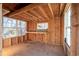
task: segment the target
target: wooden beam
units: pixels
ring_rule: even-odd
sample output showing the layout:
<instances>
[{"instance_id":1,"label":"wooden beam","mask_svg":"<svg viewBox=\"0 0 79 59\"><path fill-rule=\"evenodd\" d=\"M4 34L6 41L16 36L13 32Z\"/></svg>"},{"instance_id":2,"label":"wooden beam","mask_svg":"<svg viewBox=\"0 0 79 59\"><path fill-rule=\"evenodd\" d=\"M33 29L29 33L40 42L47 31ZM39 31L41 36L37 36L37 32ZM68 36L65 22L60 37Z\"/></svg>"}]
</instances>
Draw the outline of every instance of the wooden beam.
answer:
<instances>
[{"instance_id":1,"label":"wooden beam","mask_svg":"<svg viewBox=\"0 0 79 59\"><path fill-rule=\"evenodd\" d=\"M20 18L21 20L25 20L25 22L28 18L25 17L20 15L16 15L18 16L14 16Z\"/></svg>"},{"instance_id":2,"label":"wooden beam","mask_svg":"<svg viewBox=\"0 0 79 59\"><path fill-rule=\"evenodd\" d=\"M60 15L62 15L64 11L66 4L61 3L60 6Z\"/></svg>"},{"instance_id":3,"label":"wooden beam","mask_svg":"<svg viewBox=\"0 0 79 59\"><path fill-rule=\"evenodd\" d=\"M29 21L34 21L32 22L36 21L37 23L38 19L38 18L35 17L26 12L25 15L28 15ZM27 17L26 16L26 18L27 18Z\"/></svg>"},{"instance_id":4,"label":"wooden beam","mask_svg":"<svg viewBox=\"0 0 79 59\"><path fill-rule=\"evenodd\" d=\"M41 20L41 19L44 20L45 20L43 17L38 14L35 10L31 10L32 13Z\"/></svg>"},{"instance_id":5,"label":"wooden beam","mask_svg":"<svg viewBox=\"0 0 79 59\"><path fill-rule=\"evenodd\" d=\"M49 19L49 18L46 13L44 9L40 6L38 7L39 9L46 18Z\"/></svg>"},{"instance_id":6,"label":"wooden beam","mask_svg":"<svg viewBox=\"0 0 79 59\"><path fill-rule=\"evenodd\" d=\"M31 20L32 21L33 20L32 17L24 13L24 16L27 21L27 17L28 17L29 21ZM27 16L26 16L26 15L27 15Z\"/></svg>"},{"instance_id":7,"label":"wooden beam","mask_svg":"<svg viewBox=\"0 0 79 59\"><path fill-rule=\"evenodd\" d=\"M20 9L15 11L15 12L9 14L8 16L11 17L16 17L16 15L21 15L22 17L22 13L32 16L33 18L34 20L34 18L40 20L38 19L44 18L39 15L39 17L37 17L31 14L30 14L26 12L30 11L40 5L44 5L42 4L30 4L30 5ZM34 11L36 15L38 14Z\"/></svg>"},{"instance_id":8,"label":"wooden beam","mask_svg":"<svg viewBox=\"0 0 79 59\"><path fill-rule=\"evenodd\" d=\"M54 17L54 14L50 3L48 3L48 6L53 17Z\"/></svg>"},{"instance_id":9,"label":"wooden beam","mask_svg":"<svg viewBox=\"0 0 79 59\"><path fill-rule=\"evenodd\" d=\"M27 12L23 14L27 15L29 18L29 20L35 22L33 21L37 22L39 18L38 18Z\"/></svg>"},{"instance_id":10,"label":"wooden beam","mask_svg":"<svg viewBox=\"0 0 79 59\"><path fill-rule=\"evenodd\" d=\"M16 15L10 18L18 18L16 19L27 21L29 19L30 20L29 16L23 13L20 14L22 15Z\"/></svg>"},{"instance_id":11,"label":"wooden beam","mask_svg":"<svg viewBox=\"0 0 79 59\"><path fill-rule=\"evenodd\" d=\"M23 13L16 15L15 15L10 18L22 19L20 20L31 21L37 21L36 18L30 15L27 14L30 14L26 12L25 14L23 11Z\"/></svg>"},{"instance_id":12,"label":"wooden beam","mask_svg":"<svg viewBox=\"0 0 79 59\"><path fill-rule=\"evenodd\" d=\"M2 10L2 15L4 15L10 12L9 10L3 9Z\"/></svg>"},{"instance_id":13,"label":"wooden beam","mask_svg":"<svg viewBox=\"0 0 79 59\"><path fill-rule=\"evenodd\" d=\"M60 15L61 15L63 7L63 4L61 2L60 7Z\"/></svg>"},{"instance_id":14,"label":"wooden beam","mask_svg":"<svg viewBox=\"0 0 79 59\"><path fill-rule=\"evenodd\" d=\"M13 15L19 14L23 12L28 11L38 6L39 5L41 4L31 4L25 7L15 11L15 12L9 14L10 17L15 16Z\"/></svg>"},{"instance_id":15,"label":"wooden beam","mask_svg":"<svg viewBox=\"0 0 79 59\"><path fill-rule=\"evenodd\" d=\"M39 19L40 18L36 17L33 15L27 12L25 13L29 16L32 16L32 19L33 17L36 22L38 18Z\"/></svg>"}]
</instances>

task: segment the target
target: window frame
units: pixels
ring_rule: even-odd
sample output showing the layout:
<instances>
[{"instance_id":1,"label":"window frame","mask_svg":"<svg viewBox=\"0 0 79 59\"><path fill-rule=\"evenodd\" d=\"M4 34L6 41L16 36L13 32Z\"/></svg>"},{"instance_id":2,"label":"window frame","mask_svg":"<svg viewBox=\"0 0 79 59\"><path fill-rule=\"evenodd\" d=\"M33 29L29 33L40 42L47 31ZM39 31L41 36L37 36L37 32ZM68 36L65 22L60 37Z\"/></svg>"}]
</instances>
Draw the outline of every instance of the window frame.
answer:
<instances>
[{"instance_id":1,"label":"window frame","mask_svg":"<svg viewBox=\"0 0 79 59\"><path fill-rule=\"evenodd\" d=\"M46 30L44 31L48 30L48 22L39 22L41 23L37 23L37 30L40 31L41 30L42 31ZM38 27L40 24L43 28L43 29ZM47 24L47 28L45 27ZM41 25L42 24L44 25Z\"/></svg>"},{"instance_id":2,"label":"window frame","mask_svg":"<svg viewBox=\"0 0 79 59\"><path fill-rule=\"evenodd\" d=\"M64 15L64 26L65 24L64 29L64 34L65 42L69 48L71 45L71 17L72 12L71 8L71 4L67 5L66 4L66 9ZM70 30L70 33L67 32L69 31L66 30ZM70 34L69 37L68 36L69 33ZM68 42L69 40L70 42L70 43ZM70 21L70 26L69 24ZM69 13L70 11L70 15ZM69 19L69 23L68 21Z\"/></svg>"},{"instance_id":3,"label":"window frame","mask_svg":"<svg viewBox=\"0 0 79 59\"><path fill-rule=\"evenodd\" d=\"M16 31L16 35L14 35L10 37L7 37L8 35L4 35L4 31L3 31L3 39L6 39L6 38L12 38L12 37L22 36L23 35L21 31L21 34L20 35L18 30L21 29L21 30L23 29L24 30L25 29L25 31L26 31L26 22L25 22L25 27L24 28L18 27L18 21L20 21L20 22L24 22L24 21L21 20L17 20L12 18L8 18L7 16L6 18L9 20L12 20L13 21L13 20L16 21L16 24L15 24L16 26L12 27L12 24L11 24L11 27L3 26L4 22L3 22L5 19L2 20L2 27L3 27L3 30L4 30L4 28L9 29L9 28L12 29L12 31ZM26 34L26 32L24 32L24 35ZM12 29L13 27L14 29ZM5 17L4 17L5 18Z\"/></svg>"}]
</instances>

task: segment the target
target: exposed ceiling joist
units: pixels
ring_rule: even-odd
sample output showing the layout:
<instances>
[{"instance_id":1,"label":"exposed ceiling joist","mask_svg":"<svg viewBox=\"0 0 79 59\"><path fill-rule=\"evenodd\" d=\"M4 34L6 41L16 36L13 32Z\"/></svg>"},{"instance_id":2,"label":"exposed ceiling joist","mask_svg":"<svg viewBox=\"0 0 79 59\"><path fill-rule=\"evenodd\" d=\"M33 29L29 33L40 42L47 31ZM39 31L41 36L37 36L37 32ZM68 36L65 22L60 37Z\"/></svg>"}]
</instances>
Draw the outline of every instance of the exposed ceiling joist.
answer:
<instances>
[{"instance_id":1,"label":"exposed ceiling joist","mask_svg":"<svg viewBox=\"0 0 79 59\"><path fill-rule=\"evenodd\" d=\"M36 4L31 4L25 7L15 11L14 13L13 11L10 15L9 13L9 17L11 17L17 14L19 14L25 12L34 8L38 5Z\"/></svg>"},{"instance_id":2,"label":"exposed ceiling joist","mask_svg":"<svg viewBox=\"0 0 79 59\"><path fill-rule=\"evenodd\" d=\"M23 12L25 12L37 7L38 5L42 5L40 4L31 4L27 6L25 6L25 7L15 11L16 12L11 12L13 13L9 14L9 17L11 17L17 14L19 14Z\"/></svg>"},{"instance_id":3,"label":"exposed ceiling joist","mask_svg":"<svg viewBox=\"0 0 79 59\"><path fill-rule=\"evenodd\" d=\"M48 3L48 6L53 17L54 17L54 14L50 3Z\"/></svg>"},{"instance_id":4,"label":"exposed ceiling joist","mask_svg":"<svg viewBox=\"0 0 79 59\"><path fill-rule=\"evenodd\" d=\"M40 19L31 14L27 12L24 14L28 14L26 15L30 16L35 20Z\"/></svg>"},{"instance_id":5,"label":"exposed ceiling joist","mask_svg":"<svg viewBox=\"0 0 79 59\"><path fill-rule=\"evenodd\" d=\"M4 15L10 12L9 10L3 9L2 10L2 14Z\"/></svg>"},{"instance_id":6,"label":"exposed ceiling joist","mask_svg":"<svg viewBox=\"0 0 79 59\"><path fill-rule=\"evenodd\" d=\"M54 17L59 16L62 14L64 8L64 4L54 3L48 3L44 4L30 4L27 6L20 8L22 9L16 10L15 11L10 13L11 14L5 15L12 18L16 17L14 18L17 18L22 19L26 21L31 21L29 20L34 21L48 21L49 19L53 19Z\"/></svg>"},{"instance_id":7,"label":"exposed ceiling joist","mask_svg":"<svg viewBox=\"0 0 79 59\"><path fill-rule=\"evenodd\" d=\"M18 15L16 16L20 17L21 20L24 20L29 19L23 15L24 16Z\"/></svg>"},{"instance_id":8,"label":"exposed ceiling joist","mask_svg":"<svg viewBox=\"0 0 79 59\"><path fill-rule=\"evenodd\" d=\"M45 18L38 13L36 11L32 10L38 6L45 5L45 4L31 4L19 10L16 10L16 11L9 14L8 16L11 17L15 16L16 17L16 15L22 15L21 13L24 13L33 17L33 18L40 20L41 19L45 20ZM34 14L30 14L30 13L28 13L28 11L32 11L32 13L34 13ZM34 15L34 14L36 14ZM38 9L39 10L39 9ZM36 16L35 16L36 15Z\"/></svg>"},{"instance_id":9,"label":"exposed ceiling joist","mask_svg":"<svg viewBox=\"0 0 79 59\"><path fill-rule=\"evenodd\" d=\"M66 4L61 3L60 6L60 15L62 15L64 11Z\"/></svg>"},{"instance_id":10,"label":"exposed ceiling joist","mask_svg":"<svg viewBox=\"0 0 79 59\"><path fill-rule=\"evenodd\" d=\"M41 6L37 7L39 8L39 11L40 9L42 13L48 20L49 18L44 10Z\"/></svg>"},{"instance_id":11,"label":"exposed ceiling joist","mask_svg":"<svg viewBox=\"0 0 79 59\"><path fill-rule=\"evenodd\" d=\"M26 13L29 17L29 19L33 21L37 21L37 18L33 16L28 13Z\"/></svg>"},{"instance_id":12,"label":"exposed ceiling joist","mask_svg":"<svg viewBox=\"0 0 79 59\"><path fill-rule=\"evenodd\" d=\"M39 12L38 14L35 10L31 10L31 14L40 19L37 19L39 20L43 19L41 20L45 20L44 17L43 18L40 14L39 16Z\"/></svg>"}]
</instances>

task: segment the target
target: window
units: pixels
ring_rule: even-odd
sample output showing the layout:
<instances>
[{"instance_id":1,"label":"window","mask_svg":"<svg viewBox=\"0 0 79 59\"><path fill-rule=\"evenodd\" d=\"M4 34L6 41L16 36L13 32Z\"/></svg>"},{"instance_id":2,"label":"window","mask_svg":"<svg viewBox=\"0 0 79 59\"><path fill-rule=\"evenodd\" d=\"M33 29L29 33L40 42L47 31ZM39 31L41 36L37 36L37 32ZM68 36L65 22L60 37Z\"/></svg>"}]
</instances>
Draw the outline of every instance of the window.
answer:
<instances>
[{"instance_id":1,"label":"window","mask_svg":"<svg viewBox=\"0 0 79 59\"><path fill-rule=\"evenodd\" d=\"M25 35L26 31L25 33L26 29L26 22L17 20L15 19L10 18L6 17L3 17L3 38L6 38L13 37L21 35Z\"/></svg>"},{"instance_id":2,"label":"window","mask_svg":"<svg viewBox=\"0 0 79 59\"><path fill-rule=\"evenodd\" d=\"M42 31L44 31L48 29L48 23L38 23L37 26L37 30Z\"/></svg>"},{"instance_id":3,"label":"window","mask_svg":"<svg viewBox=\"0 0 79 59\"><path fill-rule=\"evenodd\" d=\"M18 21L18 26L19 30L18 28L19 33L18 31L19 35L25 35L26 31L26 22L22 21Z\"/></svg>"},{"instance_id":4,"label":"window","mask_svg":"<svg viewBox=\"0 0 79 59\"><path fill-rule=\"evenodd\" d=\"M64 29L64 38L66 39L66 43L68 44L69 47L71 45L70 40L71 42L71 8L69 7L65 14L64 19L64 26L65 24Z\"/></svg>"}]
</instances>

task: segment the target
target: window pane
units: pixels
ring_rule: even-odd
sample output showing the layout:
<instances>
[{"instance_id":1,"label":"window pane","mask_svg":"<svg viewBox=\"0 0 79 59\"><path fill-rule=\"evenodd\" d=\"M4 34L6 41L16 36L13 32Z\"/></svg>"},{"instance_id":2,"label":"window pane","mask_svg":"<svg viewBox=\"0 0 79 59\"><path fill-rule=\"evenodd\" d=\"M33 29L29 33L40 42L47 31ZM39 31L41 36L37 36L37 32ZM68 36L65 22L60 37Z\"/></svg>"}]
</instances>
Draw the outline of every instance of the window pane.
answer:
<instances>
[{"instance_id":1,"label":"window pane","mask_svg":"<svg viewBox=\"0 0 79 59\"><path fill-rule=\"evenodd\" d=\"M68 18L68 26L72 25L71 24L71 18L70 20L71 16L71 10L70 7L67 13L69 14L67 14Z\"/></svg>"},{"instance_id":2,"label":"window pane","mask_svg":"<svg viewBox=\"0 0 79 59\"><path fill-rule=\"evenodd\" d=\"M26 30L27 29L23 28L22 28L21 32L22 30L22 35L25 35L26 34Z\"/></svg>"},{"instance_id":3,"label":"window pane","mask_svg":"<svg viewBox=\"0 0 79 59\"><path fill-rule=\"evenodd\" d=\"M48 23L38 23L37 25L37 29L42 30L48 29Z\"/></svg>"},{"instance_id":4,"label":"window pane","mask_svg":"<svg viewBox=\"0 0 79 59\"><path fill-rule=\"evenodd\" d=\"M7 38L17 36L17 31L12 29L13 28L3 28L3 38Z\"/></svg>"},{"instance_id":5,"label":"window pane","mask_svg":"<svg viewBox=\"0 0 79 59\"><path fill-rule=\"evenodd\" d=\"M11 36L12 37L18 36L17 35L17 31L13 30L12 29Z\"/></svg>"},{"instance_id":6,"label":"window pane","mask_svg":"<svg viewBox=\"0 0 79 59\"><path fill-rule=\"evenodd\" d=\"M70 47L71 42L70 44L71 39L70 34L71 36L70 32L71 22L71 9L69 8L65 14L64 17L64 38L66 38L66 42Z\"/></svg>"},{"instance_id":7,"label":"window pane","mask_svg":"<svg viewBox=\"0 0 79 59\"><path fill-rule=\"evenodd\" d=\"M4 17L3 18L3 27L11 27L11 25L12 21L10 20L8 19L10 18Z\"/></svg>"},{"instance_id":8,"label":"window pane","mask_svg":"<svg viewBox=\"0 0 79 59\"><path fill-rule=\"evenodd\" d=\"M44 29L48 29L48 23L44 23Z\"/></svg>"},{"instance_id":9,"label":"window pane","mask_svg":"<svg viewBox=\"0 0 79 59\"><path fill-rule=\"evenodd\" d=\"M7 17L3 17L3 36L4 40L6 38L17 37L15 36L25 35L26 31L25 33L26 29L26 22L18 20L16 22L16 19L9 18ZM17 26L18 26L18 27L17 28Z\"/></svg>"},{"instance_id":10,"label":"window pane","mask_svg":"<svg viewBox=\"0 0 79 59\"><path fill-rule=\"evenodd\" d=\"M11 19L12 23L12 27L16 27L16 20L15 19Z\"/></svg>"},{"instance_id":11,"label":"window pane","mask_svg":"<svg viewBox=\"0 0 79 59\"><path fill-rule=\"evenodd\" d=\"M67 40L66 41L69 46L70 46L70 38L71 40L70 33L70 28L68 28L67 31Z\"/></svg>"},{"instance_id":12,"label":"window pane","mask_svg":"<svg viewBox=\"0 0 79 59\"><path fill-rule=\"evenodd\" d=\"M21 22L21 26L22 28L26 27L26 22L22 21Z\"/></svg>"},{"instance_id":13,"label":"window pane","mask_svg":"<svg viewBox=\"0 0 79 59\"><path fill-rule=\"evenodd\" d=\"M22 21L18 20L18 27L21 27L21 22Z\"/></svg>"},{"instance_id":14,"label":"window pane","mask_svg":"<svg viewBox=\"0 0 79 59\"><path fill-rule=\"evenodd\" d=\"M22 32L21 33L21 29L18 29L18 35L21 36Z\"/></svg>"},{"instance_id":15,"label":"window pane","mask_svg":"<svg viewBox=\"0 0 79 59\"><path fill-rule=\"evenodd\" d=\"M67 19L68 19L67 12L66 12L64 16L64 38L66 38L66 34L67 28L66 30L68 22Z\"/></svg>"},{"instance_id":16,"label":"window pane","mask_svg":"<svg viewBox=\"0 0 79 59\"><path fill-rule=\"evenodd\" d=\"M9 37L9 35L10 33L8 28L3 28L3 38L5 38Z\"/></svg>"}]
</instances>

